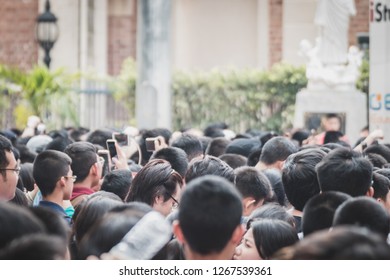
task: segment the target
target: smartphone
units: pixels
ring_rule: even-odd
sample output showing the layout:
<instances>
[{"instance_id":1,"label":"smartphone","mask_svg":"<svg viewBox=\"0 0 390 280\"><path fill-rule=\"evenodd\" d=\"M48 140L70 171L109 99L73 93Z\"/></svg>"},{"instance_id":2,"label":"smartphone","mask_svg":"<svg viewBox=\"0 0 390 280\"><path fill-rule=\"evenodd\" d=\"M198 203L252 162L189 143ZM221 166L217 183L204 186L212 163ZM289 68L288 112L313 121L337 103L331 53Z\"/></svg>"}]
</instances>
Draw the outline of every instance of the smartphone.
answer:
<instances>
[{"instance_id":1,"label":"smartphone","mask_svg":"<svg viewBox=\"0 0 390 280\"><path fill-rule=\"evenodd\" d=\"M98 150L98 155L103 158L104 158L105 162L104 160L103 172L102 177L109 173L111 164L110 165L111 160L108 149L107 151L106 149L103 150Z\"/></svg>"},{"instance_id":2,"label":"smartphone","mask_svg":"<svg viewBox=\"0 0 390 280\"><path fill-rule=\"evenodd\" d=\"M159 139L156 137L149 137L151 138L147 138L145 139L146 149L147 151L152 152L156 150L155 144L155 140Z\"/></svg>"},{"instance_id":3,"label":"smartphone","mask_svg":"<svg viewBox=\"0 0 390 280\"><path fill-rule=\"evenodd\" d=\"M117 152L115 144L116 144L116 140L114 139L108 139L106 142L107 148L109 152L110 158L110 159L117 156Z\"/></svg>"},{"instance_id":4,"label":"smartphone","mask_svg":"<svg viewBox=\"0 0 390 280\"><path fill-rule=\"evenodd\" d=\"M129 135L125 133L117 133L115 132L112 134L112 138L116 140L120 147L121 146L129 146Z\"/></svg>"}]
</instances>

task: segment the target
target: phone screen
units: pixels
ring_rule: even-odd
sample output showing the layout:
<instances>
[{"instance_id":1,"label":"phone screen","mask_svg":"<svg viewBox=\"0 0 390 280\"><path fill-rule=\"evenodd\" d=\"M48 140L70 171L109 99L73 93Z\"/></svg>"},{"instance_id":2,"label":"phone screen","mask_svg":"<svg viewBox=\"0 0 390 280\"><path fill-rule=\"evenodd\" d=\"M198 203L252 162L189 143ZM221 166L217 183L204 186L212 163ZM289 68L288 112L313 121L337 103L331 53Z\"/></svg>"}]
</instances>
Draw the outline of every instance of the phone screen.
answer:
<instances>
[{"instance_id":1,"label":"phone screen","mask_svg":"<svg viewBox=\"0 0 390 280\"><path fill-rule=\"evenodd\" d=\"M115 146L116 140L109 140L111 139L107 140L106 145L107 143L107 148L109 152L110 156L110 158L112 158L116 156L117 156L117 151Z\"/></svg>"},{"instance_id":2,"label":"phone screen","mask_svg":"<svg viewBox=\"0 0 390 280\"><path fill-rule=\"evenodd\" d=\"M129 144L128 135L124 133L113 133L113 139L115 139L119 145L120 146L128 146Z\"/></svg>"},{"instance_id":3,"label":"phone screen","mask_svg":"<svg viewBox=\"0 0 390 280\"><path fill-rule=\"evenodd\" d=\"M147 151L151 152L155 151L156 147L155 146L155 140L158 138L154 137L152 138L146 138L145 141Z\"/></svg>"}]
</instances>

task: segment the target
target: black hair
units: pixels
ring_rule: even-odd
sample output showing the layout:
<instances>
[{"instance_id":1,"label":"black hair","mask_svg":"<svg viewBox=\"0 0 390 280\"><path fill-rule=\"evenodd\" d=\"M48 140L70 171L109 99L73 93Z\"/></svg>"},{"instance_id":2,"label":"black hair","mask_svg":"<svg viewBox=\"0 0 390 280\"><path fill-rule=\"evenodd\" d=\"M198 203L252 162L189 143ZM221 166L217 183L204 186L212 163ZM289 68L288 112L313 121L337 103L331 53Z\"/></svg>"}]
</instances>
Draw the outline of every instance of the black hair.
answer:
<instances>
[{"instance_id":1,"label":"black hair","mask_svg":"<svg viewBox=\"0 0 390 280\"><path fill-rule=\"evenodd\" d=\"M179 222L184 236L190 248L197 253L204 255L214 252L218 253L223 250L230 239L235 229L240 225L242 210L241 196L232 183L221 177L211 175L207 175L200 178L195 179L189 183L183 193L179 210Z\"/></svg>"}]
</instances>

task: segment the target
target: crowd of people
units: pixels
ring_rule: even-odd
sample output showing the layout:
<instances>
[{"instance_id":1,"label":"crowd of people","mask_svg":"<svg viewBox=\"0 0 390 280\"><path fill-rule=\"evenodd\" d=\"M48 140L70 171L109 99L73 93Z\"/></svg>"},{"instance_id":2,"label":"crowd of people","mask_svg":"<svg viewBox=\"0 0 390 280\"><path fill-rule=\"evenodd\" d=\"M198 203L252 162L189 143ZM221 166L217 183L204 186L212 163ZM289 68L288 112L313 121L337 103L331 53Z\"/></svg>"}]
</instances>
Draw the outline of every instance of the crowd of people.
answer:
<instances>
[{"instance_id":1,"label":"crowd of people","mask_svg":"<svg viewBox=\"0 0 390 280\"><path fill-rule=\"evenodd\" d=\"M60 130L44 131L38 117L31 117L25 130L7 129L0 131L0 259L83 260L87 259L190 260L334 259L390 259L389 231L390 227L390 145L383 142L383 131L362 129L362 136L357 143L351 143L340 130L340 118L334 114L327 114L323 121L323 133L317 134L300 128L282 134L251 129L243 133L236 133L223 123L211 124L203 130L193 128L174 132L164 128L138 130L130 126L122 131L111 129L64 128ZM128 141L115 143L115 156L102 157L107 153L107 140L113 139L117 133L126 134Z\"/></svg>"}]
</instances>

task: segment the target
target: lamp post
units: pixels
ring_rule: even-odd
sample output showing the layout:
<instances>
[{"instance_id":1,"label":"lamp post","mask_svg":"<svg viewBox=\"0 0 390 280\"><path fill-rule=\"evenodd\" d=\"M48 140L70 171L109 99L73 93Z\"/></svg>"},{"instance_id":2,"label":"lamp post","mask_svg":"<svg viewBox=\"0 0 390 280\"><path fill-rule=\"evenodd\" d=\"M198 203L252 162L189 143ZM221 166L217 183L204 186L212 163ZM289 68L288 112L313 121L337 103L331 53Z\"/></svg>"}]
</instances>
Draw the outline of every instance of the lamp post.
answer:
<instances>
[{"instance_id":1,"label":"lamp post","mask_svg":"<svg viewBox=\"0 0 390 280\"><path fill-rule=\"evenodd\" d=\"M51 60L50 56L50 52L59 35L59 31L57 23L57 18L50 10L50 4L49 0L46 0L44 13L40 14L37 18L36 23L37 21L36 28L36 38L39 44L43 49L45 53L44 59L43 61L49 69Z\"/></svg>"}]
</instances>

